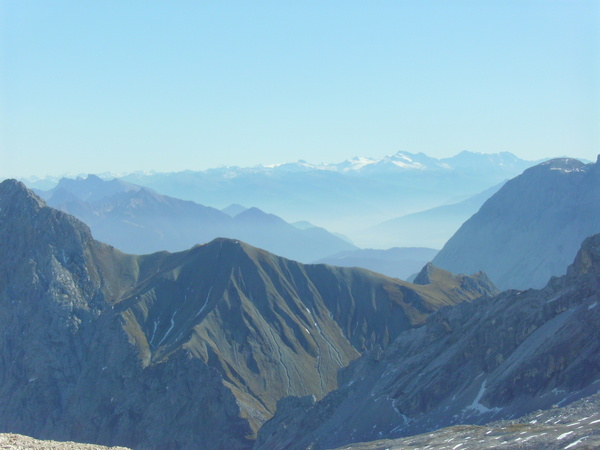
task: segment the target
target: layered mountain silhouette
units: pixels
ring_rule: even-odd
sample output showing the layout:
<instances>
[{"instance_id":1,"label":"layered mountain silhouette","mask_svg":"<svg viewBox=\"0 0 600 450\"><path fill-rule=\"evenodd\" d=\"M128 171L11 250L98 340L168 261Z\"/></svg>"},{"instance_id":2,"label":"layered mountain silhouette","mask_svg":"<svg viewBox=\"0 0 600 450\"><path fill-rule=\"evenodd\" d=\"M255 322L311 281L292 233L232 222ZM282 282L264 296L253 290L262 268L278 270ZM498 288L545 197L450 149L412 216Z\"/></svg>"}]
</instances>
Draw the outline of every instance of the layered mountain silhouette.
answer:
<instances>
[{"instance_id":1,"label":"layered mountain silhouette","mask_svg":"<svg viewBox=\"0 0 600 450\"><path fill-rule=\"evenodd\" d=\"M435 265L456 273L470 273L475 270L484 270L500 289L542 287L550 276L562 275L574 257L583 239L600 231L600 160L595 163L586 164L574 159L561 158L545 162L527 170L521 175L509 181L481 207L479 211L464 223L432 261Z\"/></svg>"},{"instance_id":2,"label":"layered mountain silhouette","mask_svg":"<svg viewBox=\"0 0 600 450\"><path fill-rule=\"evenodd\" d=\"M415 247L417 248L407 247L403 248L393 248L385 250L367 249L361 249L350 251L344 251L316 261L316 263L324 263L337 266L350 267L359 267L364 268L393 277L405 280L416 274L422 269L424 265L431 261L438 251L434 249Z\"/></svg>"},{"instance_id":3,"label":"layered mountain silhouette","mask_svg":"<svg viewBox=\"0 0 600 450\"><path fill-rule=\"evenodd\" d=\"M313 397L288 397L278 403L276 415L262 427L255 448L336 448L354 443L399 438L458 424L484 424L493 420L516 418L536 410L562 406L598 393L600 389L600 234L585 240L567 274L560 278L552 278L543 290L507 291L493 298L486 298L441 309L429 317L425 326L403 332L384 350L374 349L353 362L339 373L339 388L316 403ZM569 436L569 430L543 429L546 434L552 433L559 440ZM446 443L460 435L463 428L454 426L454 433L446 432ZM429 267L415 281L426 282L433 280ZM530 427L522 426L521 439L511 438L517 446L525 433L534 437ZM394 442L382 442L358 448L385 448ZM593 424L588 415L580 415L590 431ZM577 420L568 426L584 426ZM535 416L538 420L543 414L539 410ZM562 417L555 417L553 424L557 424Z\"/></svg>"},{"instance_id":4,"label":"layered mountain silhouette","mask_svg":"<svg viewBox=\"0 0 600 450\"><path fill-rule=\"evenodd\" d=\"M0 354L0 429L41 438L152 448L251 448L257 429L274 413L278 399L291 395L313 395L319 399L337 386L336 371L366 351L386 347L405 330L423 325L430 314L442 307L497 293L483 273L467 278L429 267L426 275L435 282L427 285L413 285L365 270L317 265L302 265L232 239L221 239L178 253L160 252L143 256L128 255L93 239L88 227L72 216L49 207L20 183L10 179L0 184Z\"/></svg>"},{"instance_id":5,"label":"layered mountain silhouette","mask_svg":"<svg viewBox=\"0 0 600 450\"><path fill-rule=\"evenodd\" d=\"M53 190L39 193L50 205L73 215L88 224L97 238L129 253L148 253L162 250L181 251L199 243L204 243L219 237L237 238L286 257L305 262L309 262L336 252L355 249L353 245L321 228L299 229L278 217L255 208L238 207L224 212L192 202L161 195L149 189L118 180L105 181L91 174L86 178L71 179L63 178ZM237 212L234 217L230 216L231 211Z\"/></svg>"},{"instance_id":6,"label":"layered mountain silhouette","mask_svg":"<svg viewBox=\"0 0 600 450\"><path fill-rule=\"evenodd\" d=\"M458 202L440 206L388 220L380 224L368 228L355 235L357 243L368 242L382 248L396 246L423 246L441 249L463 223L476 213L485 202L503 186L503 182L475 195Z\"/></svg>"},{"instance_id":7,"label":"layered mountain silhouette","mask_svg":"<svg viewBox=\"0 0 600 450\"><path fill-rule=\"evenodd\" d=\"M463 152L451 158L437 159L421 153L416 154L402 151L382 158L358 157L336 164L312 164L304 161L266 166L246 167L224 167L202 171L188 171L173 173L138 173L123 177L125 181L152 188L159 192L179 198L222 207L235 203L254 206L292 221L307 220L347 235L354 240L354 233L386 220L450 203L476 194L492 186L518 175L536 162L522 160L509 153L487 154ZM435 246L430 243L406 243L392 242L384 246ZM382 248L378 242L361 241L361 247Z\"/></svg>"}]
</instances>

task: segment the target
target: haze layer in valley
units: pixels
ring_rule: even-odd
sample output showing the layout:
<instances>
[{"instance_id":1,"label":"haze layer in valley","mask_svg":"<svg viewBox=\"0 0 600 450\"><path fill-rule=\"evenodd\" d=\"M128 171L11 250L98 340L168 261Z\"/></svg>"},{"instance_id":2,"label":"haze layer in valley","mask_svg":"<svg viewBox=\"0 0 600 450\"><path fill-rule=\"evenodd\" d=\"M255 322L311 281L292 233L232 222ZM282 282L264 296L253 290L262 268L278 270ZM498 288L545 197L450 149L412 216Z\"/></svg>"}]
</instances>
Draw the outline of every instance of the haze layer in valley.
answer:
<instances>
[{"instance_id":1,"label":"haze layer in valley","mask_svg":"<svg viewBox=\"0 0 600 450\"><path fill-rule=\"evenodd\" d=\"M407 219L399 231L379 228L374 231L369 228L382 222L444 205L457 204L473 196L490 195L494 192L485 193L488 189L518 175L536 162L522 160L510 153L488 154L463 152L451 158L438 159L419 153L399 152L393 155L378 159L358 157L336 164L312 164L304 161L267 166L247 167L224 167L200 171L191 170L174 173L134 173L121 178L123 181L150 188L159 194L185 200L191 200L199 204L221 210L235 204L258 208L265 212L277 215L288 222L307 221L330 231L345 234L357 247L384 249L395 247L426 247L439 249L461 224L473 214L485 199L474 200L468 205L457 205L453 213L438 216L436 230L424 232L423 224ZM27 185L47 190L51 187L38 181Z\"/></svg>"}]
</instances>

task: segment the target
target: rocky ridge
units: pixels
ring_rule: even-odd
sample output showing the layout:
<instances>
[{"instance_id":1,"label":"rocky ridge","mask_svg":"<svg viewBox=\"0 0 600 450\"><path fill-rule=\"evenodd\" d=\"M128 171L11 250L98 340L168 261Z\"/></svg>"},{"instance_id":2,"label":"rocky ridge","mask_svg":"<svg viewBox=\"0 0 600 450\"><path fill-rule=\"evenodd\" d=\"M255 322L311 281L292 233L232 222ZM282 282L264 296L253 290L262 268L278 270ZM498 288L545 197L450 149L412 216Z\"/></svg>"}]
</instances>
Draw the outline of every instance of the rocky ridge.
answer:
<instances>
[{"instance_id":1,"label":"rocky ridge","mask_svg":"<svg viewBox=\"0 0 600 450\"><path fill-rule=\"evenodd\" d=\"M565 405L598 392L600 385L600 234L585 240L566 276L551 279L545 289L505 292L493 298L485 298L439 310L428 318L425 326L401 333L386 350L374 349L353 362L339 373L339 388L317 403L310 397L284 399L279 402L276 415L261 428L255 448L330 448L357 442L414 435L453 425L482 424L495 420L515 418L536 410Z\"/></svg>"}]
</instances>

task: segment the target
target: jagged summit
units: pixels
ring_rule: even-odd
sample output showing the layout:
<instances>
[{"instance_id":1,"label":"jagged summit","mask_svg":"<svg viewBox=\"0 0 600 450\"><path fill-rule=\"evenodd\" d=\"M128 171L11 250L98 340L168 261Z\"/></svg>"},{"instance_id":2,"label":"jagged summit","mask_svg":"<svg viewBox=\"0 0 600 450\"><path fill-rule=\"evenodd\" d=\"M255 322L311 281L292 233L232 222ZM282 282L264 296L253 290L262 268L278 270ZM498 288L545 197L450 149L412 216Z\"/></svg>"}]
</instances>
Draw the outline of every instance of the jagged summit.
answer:
<instances>
[{"instance_id":1,"label":"jagged summit","mask_svg":"<svg viewBox=\"0 0 600 450\"><path fill-rule=\"evenodd\" d=\"M61 193L67 192L81 201L91 202L98 201L119 193L130 192L135 192L146 189L118 179L106 180L99 177L93 174L89 174L86 178L79 177L74 179L64 177L60 179L56 187L49 191L43 193L46 199L56 196L65 195Z\"/></svg>"},{"instance_id":2,"label":"jagged summit","mask_svg":"<svg viewBox=\"0 0 600 450\"><path fill-rule=\"evenodd\" d=\"M570 278L590 274L600 274L600 233L587 238L583 243L577 255L573 264L567 269L567 276Z\"/></svg>"},{"instance_id":3,"label":"jagged summit","mask_svg":"<svg viewBox=\"0 0 600 450\"><path fill-rule=\"evenodd\" d=\"M45 202L31 191L21 182L14 179L8 179L0 182L0 206L4 209L9 207L9 206L21 208L31 208L38 209L46 206Z\"/></svg>"},{"instance_id":4,"label":"jagged summit","mask_svg":"<svg viewBox=\"0 0 600 450\"><path fill-rule=\"evenodd\" d=\"M21 251L26 249L30 252L36 252L46 248L55 249L60 246L65 251L76 253L79 257L83 257L83 247L93 240L88 226L71 216L47 206L45 202L31 191L21 182L14 180L5 180L0 185L0 239L13 250L5 256L11 259L17 256ZM44 228L41 233L40 227Z\"/></svg>"}]
</instances>

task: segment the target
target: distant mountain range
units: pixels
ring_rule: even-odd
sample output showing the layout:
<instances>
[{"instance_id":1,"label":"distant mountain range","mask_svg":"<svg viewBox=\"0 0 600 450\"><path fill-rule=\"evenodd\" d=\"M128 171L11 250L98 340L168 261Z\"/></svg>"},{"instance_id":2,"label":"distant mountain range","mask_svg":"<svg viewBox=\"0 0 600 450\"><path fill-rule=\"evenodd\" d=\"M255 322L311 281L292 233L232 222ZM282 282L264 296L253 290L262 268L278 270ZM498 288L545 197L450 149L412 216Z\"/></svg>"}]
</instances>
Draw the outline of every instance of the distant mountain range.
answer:
<instances>
[{"instance_id":1,"label":"distant mountain range","mask_svg":"<svg viewBox=\"0 0 600 450\"><path fill-rule=\"evenodd\" d=\"M332 200L330 215L350 206L342 203L363 187L378 202L412 191L414 201L454 195L454 203L391 221L390 227L416 227L415 233L434 233L427 220L448 226L454 218L477 209L435 257L433 249L358 250L342 238L313 226L310 216L291 224L239 198L224 204L223 210L169 197L123 180L66 179L44 194L48 202L87 219L95 233L126 245L193 246L174 253L163 251L138 256L97 241L83 221L51 207L15 179L0 183L0 364L0 430L41 438L146 448L321 449L360 444L359 448L387 448L394 445L447 445L460 437L490 446L532 443L569 448L586 445L586 430L595 431L600 375L600 160L589 164L566 158L544 161L503 184L473 197L464 189L476 186L483 158L466 153L451 162L402 153L375 162L361 158L335 168L314 168L308 162L205 177L209 172L162 175L166 183L185 175L190 187L202 179L205 194L219 186L227 191L260 189L273 201L292 191L309 201L318 206ZM245 243L246 235L275 251L337 264L362 265L380 271L428 261L411 284L367 269L295 262ZM487 156L488 164L499 169L511 161L506 155ZM470 425L518 419L524 420L475 429ZM355 198L355 216L372 217ZM492 281L505 288L541 288L498 292ZM541 426L539 435L533 433L536 421L555 421ZM196 246L202 235L210 242ZM331 251L329 245L349 247ZM208 238L216 230L221 238Z\"/></svg>"},{"instance_id":2,"label":"distant mountain range","mask_svg":"<svg viewBox=\"0 0 600 450\"><path fill-rule=\"evenodd\" d=\"M507 291L493 298L484 298L439 310L428 318L425 326L403 332L385 349L374 349L353 362L338 374L339 387L319 402L311 397L289 397L278 402L276 415L260 429L256 448L318 449L337 448L359 442L376 441L356 448L393 448L394 442L379 441L429 432L450 426L443 444L448 444L459 436L469 428L457 425L484 424L493 420L515 418L534 411L567 405L574 401L596 394L600 391L600 290L600 234L586 239L565 277L551 279L543 290ZM564 443L542 448L564 448L577 446L571 430L542 429ZM599 419L588 419L598 411L592 408L588 415L580 415L585 425L571 419L569 425L593 430ZM529 426L505 424L508 432L520 427L520 439L537 436ZM525 447L513 434L512 438L497 434L497 438ZM417 442L416 447L425 446L422 439L403 440L398 443ZM551 421L553 414L536 411L536 419L549 415ZM432 281L431 277L422 276L421 281ZM428 433L427 440L436 435Z\"/></svg>"},{"instance_id":3,"label":"distant mountain range","mask_svg":"<svg viewBox=\"0 0 600 450\"><path fill-rule=\"evenodd\" d=\"M160 252L143 256L129 255L93 239L89 228L74 217L49 207L18 181L6 180L0 186L0 309L0 432L9 431L46 439L79 441L147 448L252 448L257 430L273 413L278 399L288 395L314 395L319 399L337 386L336 371L367 350L386 347L403 331L422 325L437 309L497 293L485 275L457 276L429 267L426 275L435 282L427 285L414 285L361 269L299 264L232 239L221 239L178 253Z\"/></svg>"},{"instance_id":4,"label":"distant mountain range","mask_svg":"<svg viewBox=\"0 0 600 450\"><path fill-rule=\"evenodd\" d=\"M57 186L49 191L36 191L52 206L72 214L90 226L95 237L129 253L149 253L162 250L180 251L199 243L204 243L219 237L227 237L240 239L283 256L304 262L308 262L341 251L353 250L357 248L347 241L328 232L324 228L312 227L300 229L271 214L266 213L256 208L247 208L232 205L224 212L192 202L161 195L152 190L118 180L104 180L90 174L87 178L61 179Z\"/></svg>"},{"instance_id":5,"label":"distant mountain range","mask_svg":"<svg viewBox=\"0 0 600 450\"><path fill-rule=\"evenodd\" d=\"M139 173L126 176L123 180L152 188L161 193L221 208L234 203L252 205L276 214L291 222L306 220L353 237L352 233L391 218L453 202L457 199L471 196L517 175L536 163L522 160L509 153L489 154L463 152L451 158L438 159L419 153L399 152L393 155L378 159L359 157L336 164L311 164L304 161L276 165L247 168L231 167L174 173ZM367 243L361 243L366 247L375 247Z\"/></svg>"},{"instance_id":6,"label":"distant mountain range","mask_svg":"<svg viewBox=\"0 0 600 450\"><path fill-rule=\"evenodd\" d=\"M396 241L386 241L380 245L360 238L362 230L388 220L409 214L461 201L518 175L537 162L523 160L510 153L487 154L464 151L451 158L436 159L421 153L400 152L383 158L358 157L336 164L312 164L304 161L255 167L224 167L198 171L191 170L173 173L140 172L118 177L124 181L150 188L162 194L221 209L233 204L253 206L277 215L289 222L308 221L343 234L360 243L361 247L388 248L395 246L415 246L439 247L439 239L413 244ZM53 178L31 178L24 180L32 188L48 190L60 180ZM108 180L116 176L109 174L98 174L102 178ZM450 225L445 232L449 236L455 230Z\"/></svg>"},{"instance_id":7,"label":"distant mountain range","mask_svg":"<svg viewBox=\"0 0 600 450\"><path fill-rule=\"evenodd\" d=\"M510 153L486 154L465 151L451 158L436 159L421 153L400 152L383 158L358 157L336 164L312 164L304 161L255 167L222 167L199 171L190 170L176 173L139 172L119 177L123 181L150 188L156 192L176 198L189 200L221 210L233 204L253 206L277 215L290 223L307 221L343 234L367 248L388 248L396 246L412 246L441 247L440 241L455 232L454 222L440 225L441 233L432 239L421 239L418 244L407 244L403 238L382 241L377 234L372 241L362 231L381 222L444 205L456 203L516 176L537 162L523 160ZM57 179L32 178L25 181L30 187L45 190L57 183ZM108 180L115 177L108 174L100 174L101 178Z\"/></svg>"},{"instance_id":8,"label":"distant mountain range","mask_svg":"<svg viewBox=\"0 0 600 450\"><path fill-rule=\"evenodd\" d=\"M509 181L481 207L479 211L461 226L432 261L435 265L457 273L468 273L475 270L484 270L501 289L516 288L542 287L550 276L562 275L578 250L581 241L587 236L600 232L600 159L595 163L586 164L574 159L561 158L548 161L526 170L523 174Z\"/></svg>"}]
</instances>

